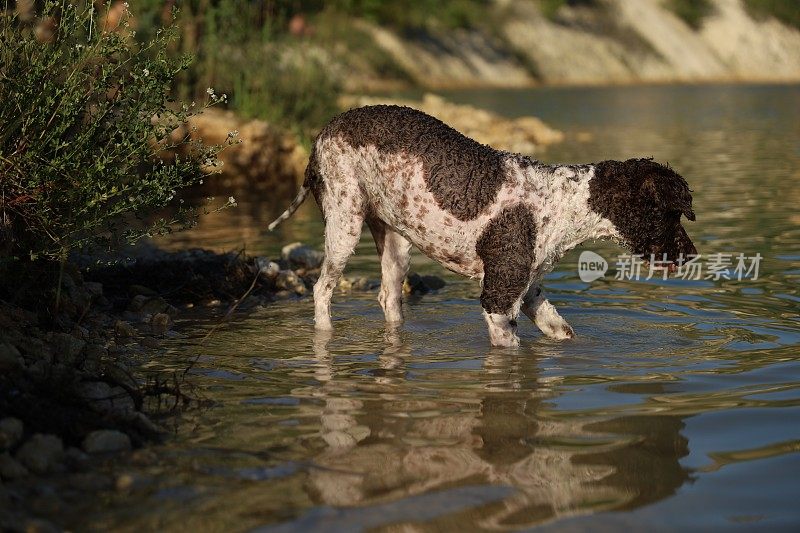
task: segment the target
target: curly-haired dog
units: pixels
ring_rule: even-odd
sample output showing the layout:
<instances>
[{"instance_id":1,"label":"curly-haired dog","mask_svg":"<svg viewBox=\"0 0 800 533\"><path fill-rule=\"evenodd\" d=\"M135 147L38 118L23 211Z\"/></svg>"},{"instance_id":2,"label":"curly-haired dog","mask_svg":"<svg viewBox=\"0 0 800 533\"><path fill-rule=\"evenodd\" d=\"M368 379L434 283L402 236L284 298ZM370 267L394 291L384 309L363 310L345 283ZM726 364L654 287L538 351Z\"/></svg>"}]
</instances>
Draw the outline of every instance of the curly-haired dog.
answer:
<instances>
[{"instance_id":1,"label":"curly-haired dog","mask_svg":"<svg viewBox=\"0 0 800 533\"><path fill-rule=\"evenodd\" d=\"M311 190L325 218L325 259L314 291L316 328L331 329L330 300L347 261L358 243L364 221L374 237L381 261L382 279L379 300L388 322L401 322L402 283L408 270L412 244L451 271L482 281L481 302L493 346L517 346L516 317L521 309L548 337L571 338L574 331L540 292L542 278L567 251L589 238L610 238L630 248L633 253L666 258L672 265L697 251L680 222L681 214L694 221L691 195L685 180L671 169L646 158L583 165L545 165L529 157L499 151L470 139L433 117L407 107L379 105L350 110L333 119L318 136L313 147L303 187L287 211L269 226L270 231L293 213Z\"/></svg>"}]
</instances>

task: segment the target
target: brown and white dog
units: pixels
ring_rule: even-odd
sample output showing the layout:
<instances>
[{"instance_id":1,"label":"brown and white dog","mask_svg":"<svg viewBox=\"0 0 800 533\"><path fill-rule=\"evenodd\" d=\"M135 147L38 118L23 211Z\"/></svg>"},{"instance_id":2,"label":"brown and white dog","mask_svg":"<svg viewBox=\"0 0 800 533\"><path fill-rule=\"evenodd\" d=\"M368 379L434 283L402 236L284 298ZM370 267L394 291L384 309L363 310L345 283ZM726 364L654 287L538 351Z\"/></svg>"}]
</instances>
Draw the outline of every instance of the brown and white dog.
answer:
<instances>
[{"instance_id":1,"label":"brown and white dog","mask_svg":"<svg viewBox=\"0 0 800 533\"><path fill-rule=\"evenodd\" d=\"M364 221L370 228L381 260L382 278L379 300L388 322L402 322L402 284L409 267L412 244L451 271L482 281L481 302L493 346L517 346L516 317L521 309L545 335L559 339L574 337L573 330L541 293L542 278L566 252L587 239L610 238L646 257L666 258L673 265L697 251L680 222L681 214L694 221L691 193L685 180L668 167L645 158L583 165L546 165L526 156L496 150L466 137L435 118L408 107L377 105L350 110L334 118L320 133L313 146L303 187L289 208L269 226L270 230L291 216L311 190L325 218L325 258L314 291L316 329L331 330L330 300L345 266L359 240Z\"/></svg>"}]
</instances>

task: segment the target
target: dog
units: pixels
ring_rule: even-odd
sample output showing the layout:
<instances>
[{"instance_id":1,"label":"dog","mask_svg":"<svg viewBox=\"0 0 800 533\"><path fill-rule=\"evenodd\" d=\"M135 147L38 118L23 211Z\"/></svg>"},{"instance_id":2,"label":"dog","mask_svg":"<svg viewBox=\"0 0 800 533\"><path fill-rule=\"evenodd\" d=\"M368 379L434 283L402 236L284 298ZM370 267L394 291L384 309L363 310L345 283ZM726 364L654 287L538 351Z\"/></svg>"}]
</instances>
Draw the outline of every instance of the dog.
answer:
<instances>
[{"instance_id":1,"label":"dog","mask_svg":"<svg viewBox=\"0 0 800 533\"><path fill-rule=\"evenodd\" d=\"M481 281L482 289L480 299L492 346L519 346L516 317L522 310L546 336L559 340L574 337L574 331L541 292L542 279L568 250L589 239L611 239L646 258L656 257L673 270L697 250L681 224L681 215L694 222L691 193L686 181L669 167L645 158L577 165L548 165L523 155L496 150L467 137L437 119L413 108L389 105L374 105L349 110L335 117L316 137L301 189L287 210L268 227L270 231L293 214L311 191L325 219L325 257L314 290L315 328L331 330L330 302L334 290L367 222L381 260L382 280L378 298L388 323L402 322L402 285L409 268L412 245L451 271Z\"/></svg>"}]
</instances>

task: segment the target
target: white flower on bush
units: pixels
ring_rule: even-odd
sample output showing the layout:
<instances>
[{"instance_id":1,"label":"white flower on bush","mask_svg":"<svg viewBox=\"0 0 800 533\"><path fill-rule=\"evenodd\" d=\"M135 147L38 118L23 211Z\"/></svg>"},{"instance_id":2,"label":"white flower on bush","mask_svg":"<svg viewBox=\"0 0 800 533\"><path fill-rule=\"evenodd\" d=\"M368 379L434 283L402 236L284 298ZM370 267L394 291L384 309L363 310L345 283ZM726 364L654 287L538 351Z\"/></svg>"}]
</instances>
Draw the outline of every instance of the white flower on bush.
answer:
<instances>
[{"instance_id":1,"label":"white flower on bush","mask_svg":"<svg viewBox=\"0 0 800 533\"><path fill-rule=\"evenodd\" d=\"M236 205L237 207L237 203L234 197L232 196L231 195L228 199L228 204L235 207Z\"/></svg>"}]
</instances>

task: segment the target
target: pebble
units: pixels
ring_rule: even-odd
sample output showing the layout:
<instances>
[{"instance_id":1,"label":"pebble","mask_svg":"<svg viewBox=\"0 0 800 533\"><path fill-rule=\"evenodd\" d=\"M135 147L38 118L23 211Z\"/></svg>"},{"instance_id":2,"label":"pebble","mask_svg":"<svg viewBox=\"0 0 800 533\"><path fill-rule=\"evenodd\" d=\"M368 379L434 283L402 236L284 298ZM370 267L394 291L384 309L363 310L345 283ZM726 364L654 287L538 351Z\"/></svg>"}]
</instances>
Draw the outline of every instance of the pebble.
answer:
<instances>
[{"instance_id":1,"label":"pebble","mask_svg":"<svg viewBox=\"0 0 800 533\"><path fill-rule=\"evenodd\" d=\"M0 372L5 372L15 370L21 366L21 355L15 346L7 343L0 343Z\"/></svg>"},{"instance_id":2,"label":"pebble","mask_svg":"<svg viewBox=\"0 0 800 533\"><path fill-rule=\"evenodd\" d=\"M269 279L274 279L278 274L280 270L280 266L276 263L264 257L257 257L255 260L255 265L260 275L264 276Z\"/></svg>"},{"instance_id":3,"label":"pebble","mask_svg":"<svg viewBox=\"0 0 800 533\"><path fill-rule=\"evenodd\" d=\"M117 430L96 430L87 435L82 444L82 447L85 452L90 454L118 452L130 450L132 446L129 436Z\"/></svg>"},{"instance_id":4,"label":"pebble","mask_svg":"<svg viewBox=\"0 0 800 533\"><path fill-rule=\"evenodd\" d=\"M28 469L21 463L7 453L0 454L0 478L7 480L12 480L21 478L27 476L29 473Z\"/></svg>"},{"instance_id":5,"label":"pebble","mask_svg":"<svg viewBox=\"0 0 800 533\"><path fill-rule=\"evenodd\" d=\"M139 344L146 348L153 349L157 349L161 346L158 340L152 337L144 337L139 340Z\"/></svg>"},{"instance_id":6,"label":"pebble","mask_svg":"<svg viewBox=\"0 0 800 533\"><path fill-rule=\"evenodd\" d=\"M288 290L300 295L306 294L307 290L302 280L298 277L296 273L291 270L281 270L278 275L275 282L278 288Z\"/></svg>"},{"instance_id":7,"label":"pebble","mask_svg":"<svg viewBox=\"0 0 800 533\"><path fill-rule=\"evenodd\" d=\"M444 280L436 276L429 275L421 276L415 273L411 273L405 278L403 286L403 292L406 294L425 294L443 288L446 284Z\"/></svg>"},{"instance_id":8,"label":"pebble","mask_svg":"<svg viewBox=\"0 0 800 533\"><path fill-rule=\"evenodd\" d=\"M153 315L150 320L150 325L152 333L156 335L164 335L169 329L171 325L172 321L171 317L165 313L161 312Z\"/></svg>"},{"instance_id":9,"label":"pebble","mask_svg":"<svg viewBox=\"0 0 800 533\"><path fill-rule=\"evenodd\" d=\"M324 258L324 253L299 242L294 242L283 247L281 253L281 258L294 268L299 267L310 269L316 269L320 267Z\"/></svg>"},{"instance_id":10,"label":"pebble","mask_svg":"<svg viewBox=\"0 0 800 533\"><path fill-rule=\"evenodd\" d=\"M23 435L24 425L19 419L11 417L0 419L0 451L13 449L21 440Z\"/></svg>"},{"instance_id":11,"label":"pebble","mask_svg":"<svg viewBox=\"0 0 800 533\"><path fill-rule=\"evenodd\" d=\"M78 490L95 492L108 489L113 486L113 481L109 476L95 472L83 472L70 475L68 482L70 486Z\"/></svg>"},{"instance_id":12,"label":"pebble","mask_svg":"<svg viewBox=\"0 0 800 533\"><path fill-rule=\"evenodd\" d=\"M72 469L80 469L84 467L88 463L89 459L88 455L78 448L74 447L68 447L65 452L65 460Z\"/></svg>"},{"instance_id":13,"label":"pebble","mask_svg":"<svg viewBox=\"0 0 800 533\"><path fill-rule=\"evenodd\" d=\"M54 471L59 467L64 454L62 441L59 437L49 434L35 434L20 447L16 454L16 458L31 471L38 474L43 474Z\"/></svg>"},{"instance_id":14,"label":"pebble","mask_svg":"<svg viewBox=\"0 0 800 533\"><path fill-rule=\"evenodd\" d=\"M125 321L119 320L114 323L114 329L117 336L123 338L136 336L136 331L131 324Z\"/></svg>"},{"instance_id":15,"label":"pebble","mask_svg":"<svg viewBox=\"0 0 800 533\"><path fill-rule=\"evenodd\" d=\"M53 351L57 361L73 367L78 361L81 354L86 346L86 342L67 333L52 333L51 338L51 342L53 347Z\"/></svg>"}]
</instances>

